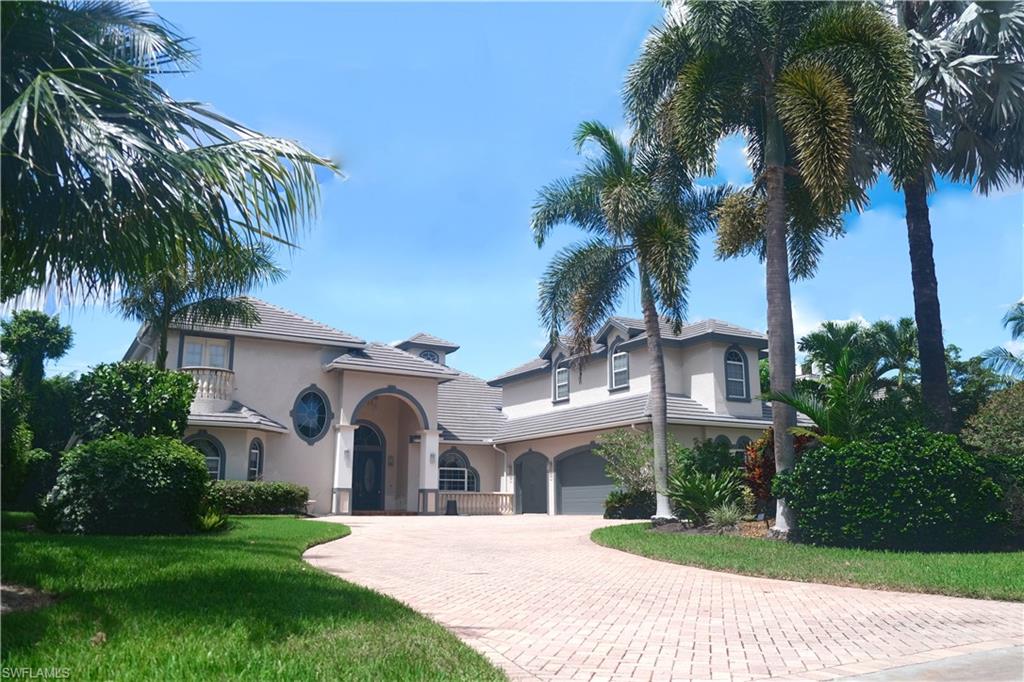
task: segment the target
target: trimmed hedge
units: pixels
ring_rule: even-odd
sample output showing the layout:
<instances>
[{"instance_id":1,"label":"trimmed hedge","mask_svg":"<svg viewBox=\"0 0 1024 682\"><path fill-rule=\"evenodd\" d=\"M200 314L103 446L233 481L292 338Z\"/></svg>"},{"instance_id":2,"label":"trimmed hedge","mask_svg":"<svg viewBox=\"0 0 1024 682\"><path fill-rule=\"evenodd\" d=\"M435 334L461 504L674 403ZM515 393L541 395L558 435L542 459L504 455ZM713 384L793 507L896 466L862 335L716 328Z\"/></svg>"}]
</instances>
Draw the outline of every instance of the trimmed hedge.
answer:
<instances>
[{"instance_id":1,"label":"trimmed hedge","mask_svg":"<svg viewBox=\"0 0 1024 682\"><path fill-rule=\"evenodd\" d=\"M798 539L814 544L887 549L956 549L979 548L994 543L1005 530L1005 513L1001 506L1003 491L986 472L978 457L961 447L955 436L933 433L918 427L887 433L878 441L854 441L836 447L822 446L805 451L792 470L777 475L773 492L786 498L798 516Z\"/></svg>"},{"instance_id":2,"label":"trimmed hedge","mask_svg":"<svg viewBox=\"0 0 1024 682\"><path fill-rule=\"evenodd\" d=\"M651 491L633 491L629 492L614 490L609 495L605 502L604 519L650 519L656 514L656 503L655 494Z\"/></svg>"},{"instance_id":3,"label":"trimmed hedge","mask_svg":"<svg viewBox=\"0 0 1024 682\"><path fill-rule=\"evenodd\" d=\"M117 434L107 438L86 443L66 452L61 461L55 486L46 497L40 515L43 524L55 531L83 534L114 534L118 535L182 533L195 529L210 483L205 461L199 452L175 438L151 437L139 438L123 434Z\"/></svg>"},{"instance_id":4,"label":"trimmed hedge","mask_svg":"<svg viewBox=\"0 0 1024 682\"><path fill-rule=\"evenodd\" d=\"M229 514L243 515L250 514L301 514L305 512L309 494L308 488L288 482L243 481L228 480L214 482L209 494L209 503L211 507Z\"/></svg>"}]
</instances>

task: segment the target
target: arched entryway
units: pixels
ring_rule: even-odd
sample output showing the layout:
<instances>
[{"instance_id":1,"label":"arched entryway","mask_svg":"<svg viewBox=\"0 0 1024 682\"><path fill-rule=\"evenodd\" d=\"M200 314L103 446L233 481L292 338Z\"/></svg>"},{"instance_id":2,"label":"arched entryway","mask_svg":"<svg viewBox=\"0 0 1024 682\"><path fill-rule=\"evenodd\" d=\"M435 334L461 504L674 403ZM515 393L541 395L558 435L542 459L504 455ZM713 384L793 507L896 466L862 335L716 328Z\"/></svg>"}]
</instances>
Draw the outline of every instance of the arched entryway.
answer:
<instances>
[{"instance_id":1,"label":"arched entryway","mask_svg":"<svg viewBox=\"0 0 1024 682\"><path fill-rule=\"evenodd\" d=\"M540 453L533 451L528 451L515 460L516 509L518 513L539 513L546 514L548 510L547 479L548 461L547 457Z\"/></svg>"},{"instance_id":2,"label":"arched entryway","mask_svg":"<svg viewBox=\"0 0 1024 682\"><path fill-rule=\"evenodd\" d=\"M385 461L386 448L384 438L379 428L370 422L364 421L359 423L354 435L353 477L352 484L352 506L354 511L375 511L384 509Z\"/></svg>"},{"instance_id":3,"label":"arched entryway","mask_svg":"<svg viewBox=\"0 0 1024 682\"><path fill-rule=\"evenodd\" d=\"M605 471L605 460L592 452L590 445L565 452L556 459L556 505L557 513L571 515L603 515L605 501L615 486Z\"/></svg>"}]
</instances>

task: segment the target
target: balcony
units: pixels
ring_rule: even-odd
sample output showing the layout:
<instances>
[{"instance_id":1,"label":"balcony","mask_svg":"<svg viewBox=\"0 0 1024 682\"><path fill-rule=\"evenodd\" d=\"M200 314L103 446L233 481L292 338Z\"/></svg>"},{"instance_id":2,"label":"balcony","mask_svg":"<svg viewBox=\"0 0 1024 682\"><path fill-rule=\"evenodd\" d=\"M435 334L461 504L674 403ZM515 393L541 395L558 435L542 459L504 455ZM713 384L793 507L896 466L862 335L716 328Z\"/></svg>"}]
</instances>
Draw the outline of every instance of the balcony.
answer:
<instances>
[{"instance_id":1,"label":"balcony","mask_svg":"<svg viewBox=\"0 0 1024 682\"><path fill-rule=\"evenodd\" d=\"M192 376L196 384L196 393L191 412L199 412L218 411L227 407L234 398L235 381L233 371L226 368L198 366L181 367L181 371Z\"/></svg>"},{"instance_id":2,"label":"balcony","mask_svg":"<svg viewBox=\"0 0 1024 682\"><path fill-rule=\"evenodd\" d=\"M439 491L439 509L443 514L448 500L456 500L458 512L461 515L506 515L515 513L513 493L487 492Z\"/></svg>"}]
</instances>

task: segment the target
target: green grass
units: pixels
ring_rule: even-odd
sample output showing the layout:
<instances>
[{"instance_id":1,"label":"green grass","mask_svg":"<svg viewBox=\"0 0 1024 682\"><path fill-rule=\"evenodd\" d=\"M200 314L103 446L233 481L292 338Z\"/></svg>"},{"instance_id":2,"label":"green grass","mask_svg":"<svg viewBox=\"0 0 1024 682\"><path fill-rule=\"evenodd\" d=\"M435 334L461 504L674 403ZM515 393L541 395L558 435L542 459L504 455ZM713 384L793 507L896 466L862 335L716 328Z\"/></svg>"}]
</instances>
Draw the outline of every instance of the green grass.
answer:
<instances>
[{"instance_id":1,"label":"green grass","mask_svg":"<svg viewBox=\"0 0 1024 682\"><path fill-rule=\"evenodd\" d=\"M59 603L39 611L3 615L2 666L38 668L68 667L73 679L341 679L354 680L429 679L504 680L503 674L446 630L394 600L346 582L306 565L299 556L309 546L348 535L349 529L342 525L280 517L234 517L228 531L195 536L87 537L52 535L12 530L30 517L4 514L0 570L4 581L39 587L58 595ZM106 643L94 644L93 639L102 631Z\"/></svg>"},{"instance_id":2,"label":"green grass","mask_svg":"<svg viewBox=\"0 0 1024 682\"><path fill-rule=\"evenodd\" d=\"M631 524L596 529L591 537L598 544L655 559L727 572L798 581L1024 602L1024 552L986 553L940 553L892 552L819 547L735 536L694 535L650 532L647 524Z\"/></svg>"}]
</instances>

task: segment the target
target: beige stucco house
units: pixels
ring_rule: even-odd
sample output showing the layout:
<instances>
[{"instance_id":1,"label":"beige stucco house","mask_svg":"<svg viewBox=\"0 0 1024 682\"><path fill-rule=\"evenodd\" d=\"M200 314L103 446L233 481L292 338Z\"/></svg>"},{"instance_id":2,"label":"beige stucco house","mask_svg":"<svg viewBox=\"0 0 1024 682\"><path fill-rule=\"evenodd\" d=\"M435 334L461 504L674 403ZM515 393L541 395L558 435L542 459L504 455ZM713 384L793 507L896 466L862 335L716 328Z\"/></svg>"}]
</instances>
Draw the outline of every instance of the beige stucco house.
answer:
<instances>
[{"instance_id":1,"label":"beige stucco house","mask_svg":"<svg viewBox=\"0 0 1024 682\"><path fill-rule=\"evenodd\" d=\"M440 513L454 499L461 513L600 514L612 485L592 447L601 434L615 428L650 429L648 354L642 321L613 316L595 337L587 358L570 358L564 344L549 344L537 358L488 381L455 369L449 359L459 345L422 332L396 345L371 342L253 298L261 319L255 326L174 328L170 336L168 365L193 375L198 385L185 438L205 454L212 478L282 480L309 486L313 513ZM682 443L711 437L741 448L770 424L770 408L758 398L758 355L768 346L765 335L713 319L684 326L678 334L667 324L663 327L670 429ZM151 330L142 328L124 358L152 361L155 343Z\"/></svg>"}]
</instances>

